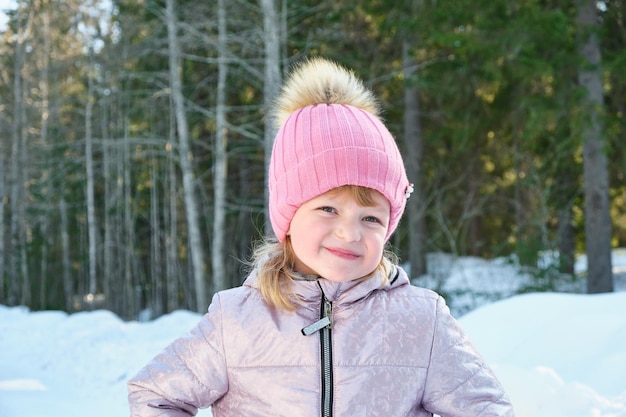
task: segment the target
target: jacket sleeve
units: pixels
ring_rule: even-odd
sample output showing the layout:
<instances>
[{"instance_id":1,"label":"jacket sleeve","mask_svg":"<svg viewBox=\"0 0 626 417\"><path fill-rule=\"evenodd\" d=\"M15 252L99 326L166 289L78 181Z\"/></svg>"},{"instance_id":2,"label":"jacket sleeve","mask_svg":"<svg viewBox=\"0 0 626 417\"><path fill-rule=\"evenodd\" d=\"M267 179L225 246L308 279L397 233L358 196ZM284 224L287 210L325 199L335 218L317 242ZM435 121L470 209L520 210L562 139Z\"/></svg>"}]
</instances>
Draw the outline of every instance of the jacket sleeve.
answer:
<instances>
[{"instance_id":1,"label":"jacket sleeve","mask_svg":"<svg viewBox=\"0 0 626 417\"><path fill-rule=\"evenodd\" d=\"M422 401L426 409L442 417L514 417L513 409L509 399L501 385L492 371L486 364L474 347L468 337L458 323L451 315L443 298L439 297L435 309L435 320L431 356L425 387L424 396Z\"/></svg>"},{"instance_id":2,"label":"jacket sleeve","mask_svg":"<svg viewBox=\"0 0 626 417\"><path fill-rule=\"evenodd\" d=\"M198 408L207 408L224 395L228 388L227 372L222 341L222 320L220 310L219 294L216 294L207 313L189 335L176 340L168 346L128 382L128 399L132 417L183 417L196 415Z\"/></svg>"}]
</instances>

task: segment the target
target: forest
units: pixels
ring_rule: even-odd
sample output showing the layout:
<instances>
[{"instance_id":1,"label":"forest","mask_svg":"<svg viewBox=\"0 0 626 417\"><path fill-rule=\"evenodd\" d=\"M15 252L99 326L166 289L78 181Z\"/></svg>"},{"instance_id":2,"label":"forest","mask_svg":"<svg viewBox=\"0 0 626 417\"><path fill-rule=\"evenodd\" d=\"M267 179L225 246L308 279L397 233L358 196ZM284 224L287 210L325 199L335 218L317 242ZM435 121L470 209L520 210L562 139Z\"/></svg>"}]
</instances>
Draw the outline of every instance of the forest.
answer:
<instances>
[{"instance_id":1,"label":"forest","mask_svg":"<svg viewBox=\"0 0 626 417\"><path fill-rule=\"evenodd\" d=\"M550 290L554 279L576 279L573 263L578 253L588 256L587 291L612 292L611 249L626 245L626 2L585 0L315 0L15 0L0 33L0 304L72 311L106 308L129 320L148 308L153 318L180 308L204 312L214 292L241 284L248 269L247 262L255 242L271 231L266 213L265 173L275 130L266 114L288 71L304 59L321 55L352 69L380 99L385 122L399 142L414 189L402 222L389 242L416 281L427 272L426 254L440 252L457 256L506 257L537 277L536 290ZM551 263L543 262L546 253L555 254Z\"/></svg>"}]
</instances>

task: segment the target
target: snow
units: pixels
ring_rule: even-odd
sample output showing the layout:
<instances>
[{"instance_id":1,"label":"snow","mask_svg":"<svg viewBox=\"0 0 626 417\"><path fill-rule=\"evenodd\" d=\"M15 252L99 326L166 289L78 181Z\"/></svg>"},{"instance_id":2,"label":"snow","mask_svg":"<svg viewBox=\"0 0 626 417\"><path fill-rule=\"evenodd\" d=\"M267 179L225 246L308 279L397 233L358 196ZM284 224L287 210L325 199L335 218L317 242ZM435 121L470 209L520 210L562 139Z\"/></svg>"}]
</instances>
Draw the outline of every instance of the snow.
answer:
<instances>
[{"instance_id":1,"label":"snow","mask_svg":"<svg viewBox=\"0 0 626 417\"><path fill-rule=\"evenodd\" d=\"M455 297L460 310L472 310L460 317L461 323L505 387L513 402L517 417L626 417L626 295L624 277L626 270L626 248L614 251L613 264L616 275L616 293L589 295L571 293L533 293L509 296L520 285L526 285L528 278L500 260L487 261L474 258L460 258L445 268L449 278L444 284L450 293L464 294L466 288L473 287L479 296ZM191 329L202 316L188 311L177 311L149 322L124 322L111 312L101 310L71 314L55 311L32 312L23 307L0 307L0 417L70 417L88 415L92 417L129 415L126 397L126 381L173 339ZM584 270L585 262L582 257L577 264L577 270ZM202 410L199 416L211 416L210 410ZM494 294L508 298L493 302Z\"/></svg>"}]
</instances>

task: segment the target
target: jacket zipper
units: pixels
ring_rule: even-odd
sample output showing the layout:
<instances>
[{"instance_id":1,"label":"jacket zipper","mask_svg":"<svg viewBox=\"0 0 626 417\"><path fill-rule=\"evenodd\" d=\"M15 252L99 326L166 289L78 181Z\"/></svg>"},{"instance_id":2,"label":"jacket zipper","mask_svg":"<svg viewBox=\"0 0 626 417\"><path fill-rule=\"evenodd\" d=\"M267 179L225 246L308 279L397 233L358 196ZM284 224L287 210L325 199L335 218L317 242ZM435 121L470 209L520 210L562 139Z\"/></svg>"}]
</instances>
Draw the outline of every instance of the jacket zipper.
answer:
<instances>
[{"instance_id":1,"label":"jacket zipper","mask_svg":"<svg viewBox=\"0 0 626 417\"><path fill-rule=\"evenodd\" d=\"M320 331L322 378L322 417L332 417L333 387L333 382L332 341L331 337L332 321L332 303L323 295L320 317L327 317L330 322L327 326L323 327Z\"/></svg>"},{"instance_id":2,"label":"jacket zipper","mask_svg":"<svg viewBox=\"0 0 626 417\"><path fill-rule=\"evenodd\" d=\"M314 323L302 329L303 335L308 336L318 331L320 332L321 360L321 382L322 388L321 399L322 417L332 417L333 393L333 373L332 350L332 343L331 330L333 326L332 321L332 302L328 300L322 289L322 299L320 307L320 319Z\"/></svg>"}]
</instances>

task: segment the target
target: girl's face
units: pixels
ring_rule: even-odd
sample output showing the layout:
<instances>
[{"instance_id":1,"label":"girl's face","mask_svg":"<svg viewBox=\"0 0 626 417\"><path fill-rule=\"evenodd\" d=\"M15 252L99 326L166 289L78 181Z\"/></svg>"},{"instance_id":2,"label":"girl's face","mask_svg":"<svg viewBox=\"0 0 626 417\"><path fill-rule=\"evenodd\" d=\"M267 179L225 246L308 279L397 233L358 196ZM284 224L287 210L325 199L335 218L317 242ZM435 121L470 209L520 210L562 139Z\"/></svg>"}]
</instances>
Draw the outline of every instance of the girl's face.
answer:
<instances>
[{"instance_id":1,"label":"girl's face","mask_svg":"<svg viewBox=\"0 0 626 417\"><path fill-rule=\"evenodd\" d=\"M298 208L292 220L288 232L296 259L294 267L296 272L317 275L331 281L343 282L362 278L374 271L381 261L390 217L390 204L384 196L375 190L371 190L372 205L364 206L359 204L352 192L345 189L332 190L308 201Z\"/></svg>"}]
</instances>

